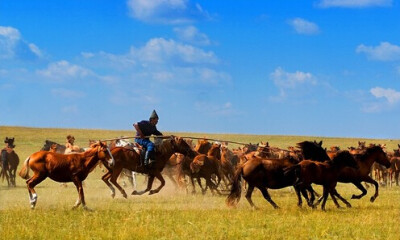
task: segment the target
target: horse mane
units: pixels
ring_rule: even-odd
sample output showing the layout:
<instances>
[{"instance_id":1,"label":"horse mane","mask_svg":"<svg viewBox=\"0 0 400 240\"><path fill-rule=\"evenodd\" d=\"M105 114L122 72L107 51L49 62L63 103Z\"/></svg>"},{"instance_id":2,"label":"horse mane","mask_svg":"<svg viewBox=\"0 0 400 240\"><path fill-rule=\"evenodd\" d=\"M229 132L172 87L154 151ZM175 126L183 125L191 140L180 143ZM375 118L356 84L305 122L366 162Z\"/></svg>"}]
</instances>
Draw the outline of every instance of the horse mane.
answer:
<instances>
[{"instance_id":1,"label":"horse mane","mask_svg":"<svg viewBox=\"0 0 400 240\"><path fill-rule=\"evenodd\" d=\"M320 141L320 143L308 141L302 141L304 142L297 143L297 147L301 149L302 153L304 159L307 159L317 161L321 161L330 160L329 156L327 155L326 150L322 148L322 141Z\"/></svg>"},{"instance_id":2,"label":"horse mane","mask_svg":"<svg viewBox=\"0 0 400 240\"><path fill-rule=\"evenodd\" d=\"M165 139L159 144L155 145L156 151L161 153L162 154L163 154L173 151L173 146L170 140L171 139Z\"/></svg>"},{"instance_id":3,"label":"horse mane","mask_svg":"<svg viewBox=\"0 0 400 240\"><path fill-rule=\"evenodd\" d=\"M332 159L333 162L348 161L348 159L352 159L355 160L354 157L349 151L345 150L340 150L342 151L338 151L337 155Z\"/></svg>"},{"instance_id":4,"label":"horse mane","mask_svg":"<svg viewBox=\"0 0 400 240\"><path fill-rule=\"evenodd\" d=\"M356 155L358 155L360 160L362 161L372 154L373 153L377 151L379 151L383 152L383 150L381 146L377 145L375 146L367 147L362 153L358 154Z\"/></svg>"}]
</instances>

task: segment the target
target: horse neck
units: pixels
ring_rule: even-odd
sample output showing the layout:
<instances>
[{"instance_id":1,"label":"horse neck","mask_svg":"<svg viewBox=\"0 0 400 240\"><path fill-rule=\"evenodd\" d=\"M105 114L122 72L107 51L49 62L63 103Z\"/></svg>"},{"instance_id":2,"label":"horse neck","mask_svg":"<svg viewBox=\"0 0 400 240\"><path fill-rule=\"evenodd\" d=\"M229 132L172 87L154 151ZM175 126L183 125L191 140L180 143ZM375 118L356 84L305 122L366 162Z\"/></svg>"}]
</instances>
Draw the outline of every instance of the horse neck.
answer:
<instances>
[{"instance_id":1,"label":"horse neck","mask_svg":"<svg viewBox=\"0 0 400 240\"><path fill-rule=\"evenodd\" d=\"M213 147L208 151L207 155L211 157L221 158L220 157L220 151L219 147Z\"/></svg>"},{"instance_id":2,"label":"horse neck","mask_svg":"<svg viewBox=\"0 0 400 240\"><path fill-rule=\"evenodd\" d=\"M87 151L79 154L83 155L82 156L82 159L84 159L84 165L90 169L91 169L96 165L99 160L97 152L97 149L92 149Z\"/></svg>"}]
</instances>

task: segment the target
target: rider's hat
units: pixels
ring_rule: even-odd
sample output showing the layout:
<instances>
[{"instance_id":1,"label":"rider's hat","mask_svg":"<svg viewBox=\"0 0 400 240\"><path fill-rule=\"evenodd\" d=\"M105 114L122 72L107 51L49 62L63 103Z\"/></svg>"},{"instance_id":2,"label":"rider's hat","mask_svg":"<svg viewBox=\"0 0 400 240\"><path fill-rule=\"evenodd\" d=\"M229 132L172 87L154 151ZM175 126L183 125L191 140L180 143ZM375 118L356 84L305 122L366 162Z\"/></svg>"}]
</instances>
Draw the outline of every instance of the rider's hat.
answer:
<instances>
[{"instance_id":1,"label":"rider's hat","mask_svg":"<svg viewBox=\"0 0 400 240\"><path fill-rule=\"evenodd\" d=\"M157 118L158 119L159 118L155 110L153 110L153 112L151 114L150 119L154 119Z\"/></svg>"}]
</instances>

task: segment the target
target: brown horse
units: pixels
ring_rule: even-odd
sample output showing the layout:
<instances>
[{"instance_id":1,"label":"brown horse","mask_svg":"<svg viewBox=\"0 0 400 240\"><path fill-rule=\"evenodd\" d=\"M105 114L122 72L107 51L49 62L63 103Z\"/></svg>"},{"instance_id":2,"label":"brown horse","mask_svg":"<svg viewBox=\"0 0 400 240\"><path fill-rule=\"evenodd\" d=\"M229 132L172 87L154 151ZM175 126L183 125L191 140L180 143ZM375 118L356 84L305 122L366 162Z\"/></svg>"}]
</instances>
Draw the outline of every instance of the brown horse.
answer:
<instances>
[{"instance_id":1,"label":"brown horse","mask_svg":"<svg viewBox=\"0 0 400 240\"><path fill-rule=\"evenodd\" d=\"M209 187L213 193L215 189L215 191L220 194L219 190L217 189L222 177L221 165L219 160L221 155L220 150L220 144L214 143L210 149L207 154L200 154L195 157L190 165L190 169L191 169L193 174L195 174L200 178L204 178L206 181L206 187L203 191L203 195L208 187ZM217 182L215 185L212 180L214 174L217 178Z\"/></svg>"},{"instance_id":2,"label":"brown horse","mask_svg":"<svg viewBox=\"0 0 400 240\"><path fill-rule=\"evenodd\" d=\"M247 160L238 167L235 174L230 194L227 199L226 202L228 206L235 206L240 199L241 195L241 177L246 180L249 186L246 194L246 198L252 207L256 208L251 198L254 188L256 187L262 192L263 196L274 208L278 208L278 206L271 198L267 189L279 189L290 186L294 186L296 194L298 199L297 205L301 208L302 202L301 193L307 201L309 206L312 206L314 199L314 194L311 194L311 198L310 200L306 191L307 190L311 193L315 193L310 184L302 189L299 187L294 185L296 180L295 174L285 174L285 169L293 166L300 162L299 160L291 157L287 157L282 159L269 159L257 157L253 155L248 155ZM306 158L321 162L330 159L321 146L323 141L319 143L307 141L304 141L296 144L301 149L302 155L301 159Z\"/></svg>"},{"instance_id":3,"label":"brown horse","mask_svg":"<svg viewBox=\"0 0 400 240\"><path fill-rule=\"evenodd\" d=\"M164 187L165 181L161 173L170 157L176 152L186 155L191 154L193 151L186 141L181 138L172 136L167 139L164 139L160 145L156 145L155 157L156 161L150 168L146 168L141 164L140 155L135 151L119 147L112 149L111 152L115 160L115 164L113 169L108 169L108 171L102 178L109 188L110 188L112 197L115 197L115 190L108 180L110 180L113 185L116 186L123 196L127 199L127 195L124 189L117 183L117 179L123 168L140 173L148 174L148 181L147 188L144 190L139 192L134 190L131 195L141 195L149 191L149 195L157 193ZM159 179L161 183L159 187L153 190L152 189L152 185L155 178Z\"/></svg>"},{"instance_id":4,"label":"brown horse","mask_svg":"<svg viewBox=\"0 0 400 240\"><path fill-rule=\"evenodd\" d=\"M0 176L1 174L3 181L5 177L9 186L16 187L16 172L19 162L19 158L15 151L14 150L8 151L5 150L1 153L4 154L5 160L6 161L2 164L2 168L0 174Z\"/></svg>"},{"instance_id":5,"label":"brown horse","mask_svg":"<svg viewBox=\"0 0 400 240\"><path fill-rule=\"evenodd\" d=\"M321 209L325 211L325 205L329 194L331 195L332 199L337 207L340 207L335 197L336 196L340 199L349 207L351 206L344 198L339 195L335 188L337 184L339 175L341 170L345 167L357 169L357 164L352 155L347 151L342 151L337 154L333 159L323 162L318 162L310 160L304 160L297 164L289 168L285 172L285 174L289 174L292 172L294 172L297 178L295 185L301 187L306 187L314 183L323 186L323 194L321 198L319 198L317 202L314 206L316 206L322 201Z\"/></svg>"},{"instance_id":6,"label":"brown horse","mask_svg":"<svg viewBox=\"0 0 400 240\"><path fill-rule=\"evenodd\" d=\"M24 179L29 179L26 181L30 199L31 208L34 209L37 201L37 195L34 189L34 187L48 177L57 182L73 182L77 189L79 196L73 208L75 208L82 204L83 208L87 209L84 197L82 182L95 167L99 161L103 162L107 161L111 168L114 164L114 159L106 144L99 141L99 142L92 145L90 149L83 153L67 154L67 155L45 151L41 151L31 154L25 161L23 167L19 173L20 176ZM34 172L33 176L29 178L29 167Z\"/></svg>"},{"instance_id":7,"label":"brown horse","mask_svg":"<svg viewBox=\"0 0 400 240\"><path fill-rule=\"evenodd\" d=\"M341 170L338 179L339 182L348 183L352 183L363 192L359 195L352 195L352 199L359 199L367 194L367 190L362 186L361 182L365 182L373 184L375 187L375 194L371 197L370 201L373 202L377 197L379 188L378 183L369 176L371 168L374 162L376 162L389 168L391 164L386 154L383 150L381 146L375 146L366 148L361 154L354 155L358 165L357 169L347 167Z\"/></svg>"}]
</instances>

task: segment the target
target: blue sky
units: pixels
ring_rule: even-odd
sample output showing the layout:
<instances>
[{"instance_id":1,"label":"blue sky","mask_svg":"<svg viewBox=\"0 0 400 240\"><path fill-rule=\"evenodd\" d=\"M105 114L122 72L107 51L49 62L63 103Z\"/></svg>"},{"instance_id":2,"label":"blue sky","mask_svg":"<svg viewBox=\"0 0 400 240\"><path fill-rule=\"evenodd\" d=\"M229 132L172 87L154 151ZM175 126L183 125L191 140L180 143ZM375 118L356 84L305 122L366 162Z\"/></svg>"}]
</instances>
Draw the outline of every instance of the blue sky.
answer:
<instances>
[{"instance_id":1,"label":"blue sky","mask_svg":"<svg viewBox=\"0 0 400 240\"><path fill-rule=\"evenodd\" d=\"M396 0L317 0L313 1L281 0L248 1L130 0L126 1L96 0L43 1L35 0L0 0L0 125L44 127L112 129L132 129L132 123L149 117L152 110L156 109L160 118L158 128L162 131L321 136L400 139L400 105L400 3Z\"/></svg>"}]
</instances>

